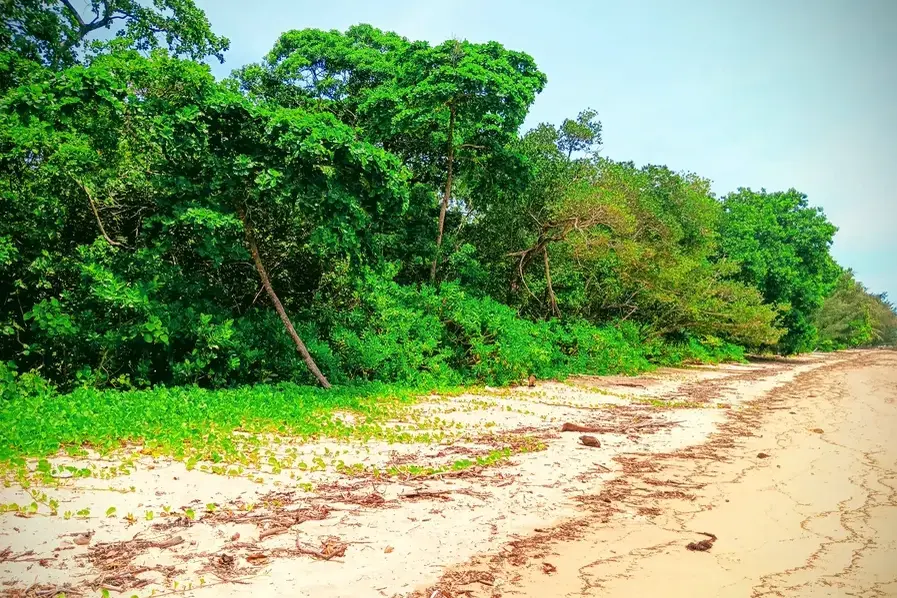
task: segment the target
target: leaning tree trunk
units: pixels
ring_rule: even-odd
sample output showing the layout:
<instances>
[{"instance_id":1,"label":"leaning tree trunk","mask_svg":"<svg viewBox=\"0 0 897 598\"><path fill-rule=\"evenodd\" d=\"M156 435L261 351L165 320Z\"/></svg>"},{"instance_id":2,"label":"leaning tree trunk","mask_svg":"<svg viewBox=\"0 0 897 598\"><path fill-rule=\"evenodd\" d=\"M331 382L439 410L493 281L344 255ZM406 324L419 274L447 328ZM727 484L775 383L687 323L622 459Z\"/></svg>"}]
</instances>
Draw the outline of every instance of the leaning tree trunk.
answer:
<instances>
[{"instance_id":1,"label":"leaning tree trunk","mask_svg":"<svg viewBox=\"0 0 897 598\"><path fill-rule=\"evenodd\" d=\"M444 194L442 199L438 224L438 231L436 247L436 252L431 266L430 277L431 284L435 282L437 266L440 256L442 242L443 238L445 218L449 201L451 195L453 178L453 164L454 156L453 133L455 121L455 107L453 103L450 107L450 117L448 133L447 176Z\"/></svg>"},{"instance_id":2,"label":"leaning tree trunk","mask_svg":"<svg viewBox=\"0 0 897 598\"><path fill-rule=\"evenodd\" d=\"M546 279L548 300L552 315L556 317L560 317L560 311L558 307L556 296L553 288L550 270L549 258L547 251L547 245L542 248L544 263L544 267Z\"/></svg>"},{"instance_id":3,"label":"leaning tree trunk","mask_svg":"<svg viewBox=\"0 0 897 598\"><path fill-rule=\"evenodd\" d=\"M317 366L304 343L299 336L284 309L272 286L256 245L252 228L242 209L239 214L244 226L245 236L250 249L251 255L265 291L271 300L288 333L306 364L308 368L322 386L326 389L332 386Z\"/></svg>"}]
</instances>

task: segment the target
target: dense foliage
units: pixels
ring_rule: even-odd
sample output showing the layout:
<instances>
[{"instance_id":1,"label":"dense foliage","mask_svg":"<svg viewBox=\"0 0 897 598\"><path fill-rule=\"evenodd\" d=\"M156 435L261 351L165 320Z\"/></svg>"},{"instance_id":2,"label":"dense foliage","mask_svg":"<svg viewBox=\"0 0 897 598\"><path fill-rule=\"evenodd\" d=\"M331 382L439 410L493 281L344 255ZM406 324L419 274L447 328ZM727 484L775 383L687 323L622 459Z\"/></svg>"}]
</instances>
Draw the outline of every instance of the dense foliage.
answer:
<instances>
[{"instance_id":1,"label":"dense foliage","mask_svg":"<svg viewBox=\"0 0 897 598\"><path fill-rule=\"evenodd\" d=\"M825 299L821 309L816 313L815 324L819 332L819 348L827 350L879 345L897 346L897 310L885 294L873 294L855 279L852 272L844 271L841 276L833 293Z\"/></svg>"},{"instance_id":2,"label":"dense foliage","mask_svg":"<svg viewBox=\"0 0 897 598\"><path fill-rule=\"evenodd\" d=\"M195 385L221 389L245 384L393 382L414 387L479 382L502 384L529 376L642 371L652 365L742 358L745 350L802 351L895 342L894 307L840 272L828 252L836 229L799 192L738 191L718 200L706 179L655 165L640 167L599 156L602 129L595 110L520 134L527 111L547 81L530 56L493 42L478 44L454 39L434 46L360 24L344 32L307 29L284 32L268 55L219 82L200 59L221 56L227 45L190 0L93 0L85 17L68 2L12 1L0 10L0 245L0 396L54 396L55 390ZM95 31L118 26L112 42L91 41ZM274 395L268 386L259 390L259 401Z\"/></svg>"}]
</instances>

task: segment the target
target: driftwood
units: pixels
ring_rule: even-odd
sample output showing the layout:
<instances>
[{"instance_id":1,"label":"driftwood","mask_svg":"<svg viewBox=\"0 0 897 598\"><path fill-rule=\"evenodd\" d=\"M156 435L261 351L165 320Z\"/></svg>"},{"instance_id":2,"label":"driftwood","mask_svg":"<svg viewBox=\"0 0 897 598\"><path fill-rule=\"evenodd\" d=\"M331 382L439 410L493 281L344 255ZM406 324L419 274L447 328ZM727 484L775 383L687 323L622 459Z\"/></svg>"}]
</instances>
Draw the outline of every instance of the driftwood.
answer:
<instances>
[{"instance_id":1,"label":"driftwood","mask_svg":"<svg viewBox=\"0 0 897 598\"><path fill-rule=\"evenodd\" d=\"M348 545L335 537L330 537L323 541L320 550L307 545L303 544L297 539L296 543L297 551L303 554L307 554L315 558L322 560L330 560L334 558L344 556Z\"/></svg>"},{"instance_id":2,"label":"driftwood","mask_svg":"<svg viewBox=\"0 0 897 598\"><path fill-rule=\"evenodd\" d=\"M569 432L592 433L598 433L602 432L603 428L593 427L570 423L564 423L561 429L562 432Z\"/></svg>"}]
</instances>

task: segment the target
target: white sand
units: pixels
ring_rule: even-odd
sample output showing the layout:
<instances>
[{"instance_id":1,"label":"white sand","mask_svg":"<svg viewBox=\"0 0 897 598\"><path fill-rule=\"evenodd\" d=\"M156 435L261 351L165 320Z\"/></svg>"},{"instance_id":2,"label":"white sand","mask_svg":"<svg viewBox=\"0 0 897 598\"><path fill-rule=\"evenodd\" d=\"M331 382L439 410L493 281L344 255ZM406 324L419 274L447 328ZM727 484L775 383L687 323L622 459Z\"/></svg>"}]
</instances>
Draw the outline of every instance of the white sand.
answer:
<instances>
[{"instance_id":1,"label":"white sand","mask_svg":"<svg viewBox=\"0 0 897 598\"><path fill-rule=\"evenodd\" d=\"M285 438L275 453L279 458L295 449L297 461L325 463L322 472L287 468L276 474L266 471L232 477L186 469L183 463L140 457L126 476L70 479L58 488L31 488L59 502L58 515L52 516L45 505L33 516L0 515L0 551L9 546L16 561L0 562L0 589L71 589L95 592L104 587L114 596L146 596L176 589L178 594L204 596L402 596L437 582L447 566L502 549L508 542L583 516L583 507L575 498L599 493L604 484L624 473L614 457L629 453L668 453L705 442L742 405L792 381L799 374L851 357L845 354L773 363L662 371L640 378L593 378L421 402L400 425L414 427L417 420L440 429L452 428L449 441L440 445L324 442L301 444ZM406 461L428 466L445 465L465 457L458 448L484 452L507 441L509 437L539 437L548 449L513 456L508 464L478 470L461 477L447 475L385 481L336 473L336 462L381 467ZM602 448L582 447L578 433L559 433L561 422L618 427L644 424L650 419L675 425L598 434ZM296 553L296 542L321 549L323 540L332 536L347 544L345 554L327 561ZM175 523L176 515L162 516L168 506L174 514L192 508L198 520L160 530L153 525ZM0 502L26 504L33 500L22 488L3 488ZM117 461L59 457L52 462L115 468ZM102 560L103 543L130 541L118 558ZM319 517L327 507L326 518L296 523L284 520L301 508ZM163 542L177 536L185 541L170 548L147 547L147 542ZM359 506L353 498L381 496L385 504ZM262 501L273 492L290 492L279 504ZM89 507L90 517L63 519L65 510L73 513ZM260 541L259 533L270 527L288 528ZM270 517L256 522L235 522L241 515ZM643 522L652 518L631 513L622 519ZM91 534L88 545L72 543L80 534ZM207 503L216 503L216 515L204 513ZM707 400L700 408L690 404L694 396ZM402 496L422 491L436 494L407 498ZM132 525L123 518L130 512L137 519ZM690 408L663 408L665 402ZM114 505L115 517L104 515Z\"/></svg>"}]
</instances>

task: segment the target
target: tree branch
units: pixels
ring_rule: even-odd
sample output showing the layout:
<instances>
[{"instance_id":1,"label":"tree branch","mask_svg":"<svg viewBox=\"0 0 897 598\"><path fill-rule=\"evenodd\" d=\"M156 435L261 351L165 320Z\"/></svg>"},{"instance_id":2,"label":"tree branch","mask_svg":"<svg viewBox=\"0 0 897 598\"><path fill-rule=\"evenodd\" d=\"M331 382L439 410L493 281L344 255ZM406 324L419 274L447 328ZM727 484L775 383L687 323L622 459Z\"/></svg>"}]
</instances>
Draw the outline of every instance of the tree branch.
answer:
<instances>
[{"instance_id":1,"label":"tree branch","mask_svg":"<svg viewBox=\"0 0 897 598\"><path fill-rule=\"evenodd\" d=\"M552 282L550 270L549 259L547 251L547 246L543 246L542 250L544 259L544 265L547 284L547 290L549 305L553 315L560 317L560 312L557 303L556 296L554 292Z\"/></svg>"},{"instance_id":2,"label":"tree branch","mask_svg":"<svg viewBox=\"0 0 897 598\"><path fill-rule=\"evenodd\" d=\"M73 6L69 0L62 0L63 5L67 10L76 20L80 29L82 29L85 27L85 23L82 18L78 12Z\"/></svg>"},{"instance_id":3,"label":"tree branch","mask_svg":"<svg viewBox=\"0 0 897 598\"><path fill-rule=\"evenodd\" d=\"M125 19L132 15L123 11L119 14L114 13L108 2L105 2L105 7L103 16L101 19L98 12L94 11L95 17L90 23L86 23L78 12L73 6L69 0L62 0L64 6L69 13L74 17L77 22L79 27L77 36L67 41L64 45L65 50L69 50L80 42L90 33L96 30L109 26L113 21Z\"/></svg>"},{"instance_id":4,"label":"tree branch","mask_svg":"<svg viewBox=\"0 0 897 598\"><path fill-rule=\"evenodd\" d=\"M95 203L87 187L78 179L74 179L84 192L87 198L92 211L94 215L100 231L105 240L111 245L119 247L128 248L127 246L112 239L107 233L104 226Z\"/></svg>"}]
</instances>

